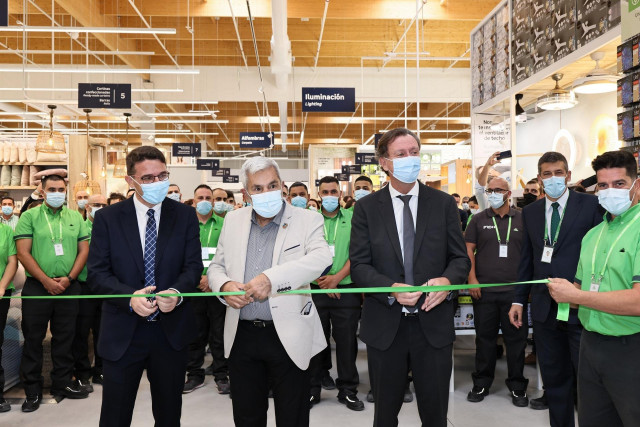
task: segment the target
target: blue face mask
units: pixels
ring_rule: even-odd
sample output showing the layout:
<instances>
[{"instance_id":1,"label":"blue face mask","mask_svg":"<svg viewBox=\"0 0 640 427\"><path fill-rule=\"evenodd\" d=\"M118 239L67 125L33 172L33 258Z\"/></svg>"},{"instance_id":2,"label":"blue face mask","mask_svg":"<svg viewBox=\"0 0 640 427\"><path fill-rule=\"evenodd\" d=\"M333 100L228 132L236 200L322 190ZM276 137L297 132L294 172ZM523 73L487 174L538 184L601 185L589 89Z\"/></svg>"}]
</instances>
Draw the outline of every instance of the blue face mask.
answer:
<instances>
[{"instance_id":1,"label":"blue face mask","mask_svg":"<svg viewBox=\"0 0 640 427\"><path fill-rule=\"evenodd\" d=\"M543 180L544 190L547 195L552 198L556 199L562 196L566 188L566 177L558 177L554 176Z\"/></svg>"},{"instance_id":2,"label":"blue face mask","mask_svg":"<svg viewBox=\"0 0 640 427\"><path fill-rule=\"evenodd\" d=\"M361 189L357 189L359 190L355 190L354 195L355 200L358 201L362 198L370 194L371 194L371 192L367 190Z\"/></svg>"},{"instance_id":3,"label":"blue face mask","mask_svg":"<svg viewBox=\"0 0 640 427\"><path fill-rule=\"evenodd\" d=\"M169 186L170 186L169 179L164 181L159 181L147 184L139 184L142 190L142 197L148 204L155 205L162 202L167 196Z\"/></svg>"},{"instance_id":4,"label":"blue face mask","mask_svg":"<svg viewBox=\"0 0 640 427\"><path fill-rule=\"evenodd\" d=\"M3 214L8 216L9 215L13 214L13 207L9 206L2 206L2 208L1 209Z\"/></svg>"},{"instance_id":5,"label":"blue face mask","mask_svg":"<svg viewBox=\"0 0 640 427\"><path fill-rule=\"evenodd\" d=\"M489 203L493 209L498 209L502 207L504 205L505 201L502 194L496 193L490 193L487 198Z\"/></svg>"},{"instance_id":6,"label":"blue face mask","mask_svg":"<svg viewBox=\"0 0 640 427\"><path fill-rule=\"evenodd\" d=\"M49 206L53 208L57 208L61 207L64 203L66 199L66 195L65 193L55 192L47 192L46 195L46 201Z\"/></svg>"},{"instance_id":7,"label":"blue face mask","mask_svg":"<svg viewBox=\"0 0 640 427\"><path fill-rule=\"evenodd\" d=\"M168 194L166 197L173 200L177 202L180 202L180 193L170 193L172 194Z\"/></svg>"},{"instance_id":8,"label":"blue face mask","mask_svg":"<svg viewBox=\"0 0 640 427\"><path fill-rule=\"evenodd\" d=\"M80 209L85 209L86 206L88 201L87 199L81 199L77 201L77 204Z\"/></svg>"},{"instance_id":9,"label":"blue face mask","mask_svg":"<svg viewBox=\"0 0 640 427\"><path fill-rule=\"evenodd\" d=\"M610 188L598 191L598 197L599 203L606 211L615 216L619 216L625 212L630 208L633 201L630 196L635 185L635 181L630 189L620 189ZM633 193L635 198L635 190Z\"/></svg>"},{"instance_id":10,"label":"blue face mask","mask_svg":"<svg viewBox=\"0 0 640 427\"><path fill-rule=\"evenodd\" d=\"M401 182L410 184L415 182L419 175L421 163L419 156L406 156L408 157L397 158L393 159L393 171L392 175Z\"/></svg>"},{"instance_id":11,"label":"blue face mask","mask_svg":"<svg viewBox=\"0 0 640 427\"><path fill-rule=\"evenodd\" d=\"M334 196L325 196L323 197L322 198L322 205L324 209L328 212L333 212L337 209L339 204L339 200L338 197Z\"/></svg>"},{"instance_id":12,"label":"blue face mask","mask_svg":"<svg viewBox=\"0 0 640 427\"><path fill-rule=\"evenodd\" d=\"M196 210L199 214L204 215L208 215L211 211L213 207L211 202L206 200L205 200L198 202L196 205Z\"/></svg>"},{"instance_id":13,"label":"blue face mask","mask_svg":"<svg viewBox=\"0 0 640 427\"><path fill-rule=\"evenodd\" d=\"M233 211L234 209L234 205L229 203L227 203L226 206L226 211L229 212Z\"/></svg>"},{"instance_id":14,"label":"blue face mask","mask_svg":"<svg viewBox=\"0 0 640 427\"><path fill-rule=\"evenodd\" d=\"M259 215L264 218L273 218L279 213L282 208L282 190L275 190L267 192L251 195L253 210Z\"/></svg>"},{"instance_id":15,"label":"blue face mask","mask_svg":"<svg viewBox=\"0 0 640 427\"><path fill-rule=\"evenodd\" d=\"M291 205L300 208L306 208L307 203L307 199L305 197L299 196L297 196L291 199Z\"/></svg>"},{"instance_id":16,"label":"blue face mask","mask_svg":"<svg viewBox=\"0 0 640 427\"><path fill-rule=\"evenodd\" d=\"M226 206L226 202L222 201L216 201L213 206L214 213L221 214L227 211Z\"/></svg>"},{"instance_id":17,"label":"blue face mask","mask_svg":"<svg viewBox=\"0 0 640 427\"><path fill-rule=\"evenodd\" d=\"M90 210L89 214L91 218L95 218L95 216L96 212L103 208L101 207L92 207L91 212Z\"/></svg>"}]
</instances>

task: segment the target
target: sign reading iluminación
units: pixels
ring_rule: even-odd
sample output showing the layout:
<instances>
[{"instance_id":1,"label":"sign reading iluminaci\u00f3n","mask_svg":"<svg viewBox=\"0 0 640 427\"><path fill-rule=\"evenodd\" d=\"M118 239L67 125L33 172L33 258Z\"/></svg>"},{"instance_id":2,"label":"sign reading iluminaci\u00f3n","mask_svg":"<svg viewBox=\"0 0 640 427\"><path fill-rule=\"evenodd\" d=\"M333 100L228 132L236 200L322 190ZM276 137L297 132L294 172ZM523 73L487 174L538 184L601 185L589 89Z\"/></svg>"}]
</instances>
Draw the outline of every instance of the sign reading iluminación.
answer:
<instances>
[{"instance_id":1,"label":"sign reading iluminaci\u00f3n","mask_svg":"<svg viewBox=\"0 0 640 427\"><path fill-rule=\"evenodd\" d=\"M306 88L302 87L302 112L355 112L355 88Z\"/></svg>"}]
</instances>

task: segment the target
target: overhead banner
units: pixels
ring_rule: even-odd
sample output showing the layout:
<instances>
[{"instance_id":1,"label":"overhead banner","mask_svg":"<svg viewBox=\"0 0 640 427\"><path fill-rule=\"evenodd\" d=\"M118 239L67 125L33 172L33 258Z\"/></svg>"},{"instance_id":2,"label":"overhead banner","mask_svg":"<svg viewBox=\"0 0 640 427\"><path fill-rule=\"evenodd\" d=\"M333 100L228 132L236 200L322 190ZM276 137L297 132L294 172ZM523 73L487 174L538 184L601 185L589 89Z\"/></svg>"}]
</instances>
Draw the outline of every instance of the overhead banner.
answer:
<instances>
[{"instance_id":1,"label":"overhead banner","mask_svg":"<svg viewBox=\"0 0 640 427\"><path fill-rule=\"evenodd\" d=\"M303 102L302 109L303 112L355 112L355 88L308 88L302 87L302 98Z\"/></svg>"},{"instance_id":2,"label":"overhead banner","mask_svg":"<svg viewBox=\"0 0 640 427\"><path fill-rule=\"evenodd\" d=\"M0 0L0 26L8 26L8 0Z\"/></svg>"},{"instance_id":3,"label":"overhead banner","mask_svg":"<svg viewBox=\"0 0 640 427\"><path fill-rule=\"evenodd\" d=\"M173 143L172 146L172 155L175 157L199 157L201 154L201 144L197 143Z\"/></svg>"},{"instance_id":4,"label":"overhead banner","mask_svg":"<svg viewBox=\"0 0 640 427\"><path fill-rule=\"evenodd\" d=\"M216 159L197 159L196 162L196 170L216 170L220 168L220 161Z\"/></svg>"},{"instance_id":5,"label":"overhead banner","mask_svg":"<svg viewBox=\"0 0 640 427\"><path fill-rule=\"evenodd\" d=\"M362 168L362 166L358 164L354 165L345 165L341 166L342 174L353 175L357 175L361 174Z\"/></svg>"},{"instance_id":6,"label":"overhead banner","mask_svg":"<svg viewBox=\"0 0 640 427\"><path fill-rule=\"evenodd\" d=\"M498 130L494 124L495 117L505 121L505 117L500 116L476 115L473 124L473 128L472 141L473 155L474 177L477 177L479 169L485 165L490 156L497 152L501 152L511 150L511 141L510 132L507 126L501 127ZM491 168L489 175L502 177L511 184L511 159L507 158L502 160Z\"/></svg>"},{"instance_id":7,"label":"overhead banner","mask_svg":"<svg viewBox=\"0 0 640 427\"><path fill-rule=\"evenodd\" d=\"M239 176L237 175L230 175L228 176L224 176L223 179L223 183L239 183Z\"/></svg>"},{"instance_id":8,"label":"overhead banner","mask_svg":"<svg viewBox=\"0 0 640 427\"><path fill-rule=\"evenodd\" d=\"M359 165L378 164L374 153L356 153L355 156L355 162L358 166Z\"/></svg>"},{"instance_id":9,"label":"overhead banner","mask_svg":"<svg viewBox=\"0 0 640 427\"><path fill-rule=\"evenodd\" d=\"M350 179L350 175L348 174L338 173L334 173L334 177L339 181L348 182Z\"/></svg>"},{"instance_id":10,"label":"overhead banner","mask_svg":"<svg viewBox=\"0 0 640 427\"><path fill-rule=\"evenodd\" d=\"M101 83L97 84L91 83L78 83L78 108L102 108L127 109L131 109L131 84L119 84Z\"/></svg>"},{"instance_id":11,"label":"overhead banner","mask_svg":"<svg viewBox=\"0 0 640 427\"><path fill-rule=\"evenodd\" d=\"M220 169L212 170L212 177L221 177L230 176L230 168L218 168Z\"/></svg>"},{"instance_id":12,"label":"overhead banner","mask_svg":"<svg viewBox=\"0 0 640 427\"><path fill-rule=\"evenodd\" d=\"M241 132L240 135L240 143L239 141L240 148L270 148L272 144L273 135L268 132Z\"/></svg>"}]
</instances>

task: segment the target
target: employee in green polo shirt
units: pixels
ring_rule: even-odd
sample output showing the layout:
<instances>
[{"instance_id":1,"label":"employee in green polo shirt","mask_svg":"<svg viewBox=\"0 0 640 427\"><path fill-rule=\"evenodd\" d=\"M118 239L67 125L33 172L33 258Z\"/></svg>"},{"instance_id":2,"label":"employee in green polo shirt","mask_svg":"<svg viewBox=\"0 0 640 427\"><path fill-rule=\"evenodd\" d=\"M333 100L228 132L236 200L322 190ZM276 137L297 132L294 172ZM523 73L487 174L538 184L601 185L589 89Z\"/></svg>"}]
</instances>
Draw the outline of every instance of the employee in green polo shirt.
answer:
<instances>
[{"instance_id":1,"label":"employee in green polo shirt","mask_svg":"<svg viewBox=\"0 0 640 427\"><path fill-rule=\"evenodd\" d=\"M92 383L101 385L103 381L102 370L102 361L97 348L102 310L102 299L80 299L79 304L79 311L76 323L76 331L72 348L74 359L74 375L78 385L82 387L89 393L93 392ZM107 198L101 194L89 196L85 205L86 217L85 223L90 236L96 212L107 206ZM78 278L82 294L93 294L86 283L87 277L87 267L85 266ZM94 366L92 370L89 354L88 340L90 330L93 336Z\"/></svg>"},{"instance_id":2,"label":"employee in green polo shirt","mask_svg":"<svg viewBox=\"0 0 640 427\"><path fill-rule=\"evenodd\" d=\"M359 411L364 410L364 404L357 396L357 388L359 384L359 377L356 365L357 347L357 332L361 309L361 294L331 294L316 294L312 296L320 317L327 342L332 334L336 345L336 353L338 400L352 410ZM328 176L319 180L319 195L322 199L321 211L324 217L324 235L333 257L333 263L329 271L312 284L312 288L333 289L351 287L349 252L352 212L338 207L341 194L338 180L334 177ZM319 402L323 374L323 358L331 355L329 346L311 360L311 389L310 402L312 406Z\"/></svg>"},{"instance_id":3,"label":"employee in green polo shirt","mask_svg":"<svg viewBox=\"0 0 640 427\"><path fill-rule=\"evenodd\" d=\"M220 188L216 188L212 190L213 194L213 198L211 201L213 207L213 211L215 215L220 219L224 218L229 210L227 202L228 195L225 189ZM217 244L217 237L216 239L216 246Z\"/></svg>"},{"instance_id":4,"label":"employee in green polo shirt","mask_svg":"<svg viewBox=\"0 0 640 427\"><path fill-rule=\"evenodd\" d=\"M12 280L17 270L17 263L16 248L13 236L13 231L11 227L4 224L0 224L0 412L6 412L11 409L10 404L3 398L3 392L5 383L4 370L1 364L2 360L2 348L4 340L4 333L8 312L10 305L10 299L2 297L7 297L11 296L14 289Z\"/></svg>"},{"instance_id":5,"label":"employee in green polo shirt","mask_svg":"<svg viewBox=\"0 0 640 427\"><path fill-rule=\"evenodd\" d=\"M27 296L75 295L80 294L80 285L77 280L86 262L89 249L89 233L82 217L78 212L64 207L67 188L64 179L58 175L50 175L42 178L44 202L40 207L28 210L21 215L15 233L18 258L25 268L27 276L22 295ZM58 398L87 398L88 392L72 382L73 359L72 347L79 304L77 299L25 299L22 303L22 330L25 338L20 371L27 398L22 406L23 412L32 412L38 409L42 399L42 373L43 343L49 322L52 333L52 344L51 353L53 365L51 394Z\"/></svg>"},{"instance_id":6,"label":"employee in green polo shirt","mask_svg":"<svg viewBox=\"0 0 640 427\"><path fill-rule=\"evenodd\" d=\"M189 346L189 359L187 365L187 378L183 388L183 393L189 393L203 386L206 371L203 367L206 345L209 344L213 360L211 366L206 370L211 370L219 394L229 394L230 388L228 377L228 364L224 354L224 348L223 335L226 311L226 306L216 297L200 297L192 299L196 318L197 336ZM202 249L203 272L198 288L204 292L211 292L207 278L208 267L215 253L224 218L214 213L214 204L220 202L224 204L227 196L226 192L221 189L212 190L209 186L203 184L195 188L194 195L194 202L198 219L200 224L200 238ZM216 203L216 196L220 198Z\"/></svg>"},{"instance_id":7,"label":"employee in green polo shirt","mask_svg":"<svg viewBox=\"0 0 640 427\"><path fill-rule=\"evenodd\" d=\"M580 257L574 285L563 279L552 279L548 286L551 296L559 303L579 304L578 316L584 328L580 345L578 380L579 423L581 427L612 426L640 426L640 388L640 370L636 368L640 355L640 204L640 183L637 172L637 161L631 153L626 151L611 151L598 156L592 163L597 179L598 201L607 212L603 222L588 232L582 241Z\"/></svg>"}]
</instances>

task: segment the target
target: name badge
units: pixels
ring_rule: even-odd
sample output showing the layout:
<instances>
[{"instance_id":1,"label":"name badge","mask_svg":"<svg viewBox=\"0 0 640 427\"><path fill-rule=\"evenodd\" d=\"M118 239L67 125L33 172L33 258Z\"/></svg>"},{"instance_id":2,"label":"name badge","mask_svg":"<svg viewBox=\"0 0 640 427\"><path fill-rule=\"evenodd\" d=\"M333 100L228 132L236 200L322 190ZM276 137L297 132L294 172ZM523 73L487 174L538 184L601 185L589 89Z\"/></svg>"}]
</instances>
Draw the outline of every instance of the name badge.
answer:
<instances>
[{"instance_id":1,"label":"name badge","mask_svg":"<svg viewBox=\"0 0 640 427\"><path fill-rule=\"evenodd\" d=\"M54 244L54 249L56 257L57 256L62 256L64 255L63 246L61 243L56 243L58 244Z\"/></svg>"},{"instance_id":2,"label":"name badge","mask_svg":"<svg viewBox=\"0 0 640 427\"><path fill-rule=\"evenodd\" d=\"M329 247L331 254L332 257L335 257L335 245L329 245Z\"/></svg>"},{"instance_id":3,"label":"name badge","mask_svg":"<svg viewBox=\"0 0 640 427\"><path fill-rule=\"evenodd\" d=\"M507 258L508 256L508 246L505 244L500 244L499 249L499 257L502 258Z\"/></svg>"},{"instance_id":4,"label":"name badge","mask_svg":"<svg viewBox=\"0 0 640 427\"><path fill-rule=\"evenodd\" d=\"M554 249L553 247L547 246L545 245L543 249L542 258L541 257L541 262L546 263L551 263Z\"/></svg>"},{"instance_id":5,"label":"name badge","mask_svg":"<svg viewBox=\"0 0 640 427\"><path fill-rule=\"evenodd\" d=\"M202 247L201 258L201 259L205 260L209 259L209 255L215 255L216 251L216 248L214 247Z\"/></svg>"},{"instance_id":6,"label":"name badge","mask_svg":"<svg viewBox=\"0 0 640 427\"><path fill-rule=\"evenodd\" d=\"M599 292L599 290L600 284L596 283L591 283L590 287L590 291L593 292Z\"/></svg>"},{"instance_id":7,"label":"name badge","mask_svg":"<svg viewBox=\"0 0 640 427\"><path fill-rule=\"evenodd\" d=\"M208 268L210 265L212 261L210 260L202 260L203 264L204 269L205 268Z\"/></svg>"}]
</instances>

